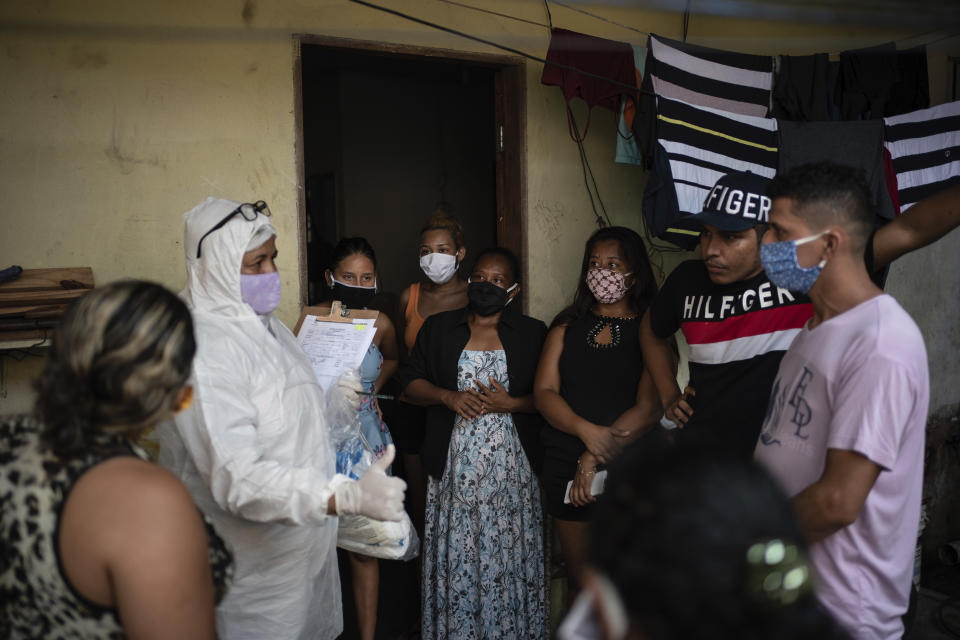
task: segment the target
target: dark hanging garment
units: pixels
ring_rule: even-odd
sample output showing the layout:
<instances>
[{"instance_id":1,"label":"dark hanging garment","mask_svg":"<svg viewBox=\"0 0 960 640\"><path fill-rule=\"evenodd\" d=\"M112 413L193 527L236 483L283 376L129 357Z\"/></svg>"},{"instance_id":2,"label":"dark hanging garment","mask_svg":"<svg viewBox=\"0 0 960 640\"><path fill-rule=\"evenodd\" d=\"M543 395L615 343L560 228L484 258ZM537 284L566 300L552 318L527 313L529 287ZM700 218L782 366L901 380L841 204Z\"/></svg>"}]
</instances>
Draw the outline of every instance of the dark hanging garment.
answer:
<instances>
[{"instance_id":1,"label":"dark hanging garment","mask_svg":"<svg viewBox=\"0 0 960 640\"><path fill-rule=\"evenodd\" d=\"M828 54L820 53L807 56L780 56L777 70L775 74L771 115L779 119L805 121L831 120L828 106L829 94L828 88L829 70Z\"/></svg>"},{"instance_id":2,"label":"dark hanging garment","mask_svg":"<svg viewBox=\"0 0 960 640\"><path fill-rule=\"evenodd\" d=\"M828 108L829 116L828 120L837 121L843 120L842 113L839 105L840 83L840 75L841 65L839 61L830 61L828 64Z\"/></svg>"},{"instance_id":3,"label":"dark hanging garment","mask_svg":"<svg viewBox=\"0 0 960 640\"><path fill-rule=\"evenodd\" d=\"M837 99L844 120L856 120L882 117L885 111L885 105L891 94L891 89L899 80L896 45L892 42L864 49L847 51L840 54L840 84Z\"/></svg>"},{"instance_id":4,"label":"dark hanging garment","mask_svg":"<svg viewBox=\"0 0 960 640\"><path fill-rule=\"evenodd\" d=\"M896 178L901 209L904 213L914 204L960 181L960 100L884 119L885 127L885 145L891 156Z\"/></svg>"},{"instance_id":5,"label":"dark hanging garment","mask_svg":"<svg viewBox=\"0 0 960 640\"><path fill-rule=\"evenodd\" d=\"M653 90L653 85L650 70L653 64L652 50L648 48L645 61L640 94L637 99L636 110L631 127L631 131L642 156L644 169L652 169L654 162L654 150L656 142L656 97Z\"/></svg>"},{"instance_id":6,"label":"dark hanging garment","mask_svg":"<svg viewBox=\"0 0 960 640\"><path fill-rule=\"evenodd\" d=\"M914 48L897 52L897 66L900 80L891 88L883 116L887 117L899 115L930 107L928 69L926 47L922 45Z\"/></svg>"},{"instance_id":7,"label":"dark hanging garment","mask_svg":"<svg viewBox=\"0 0 960 640\"><path fill-rule=\"evenodd\" d=\"M827 161L862 169L873 200L876 215L886 219L894 218L895 214L887 187L883 153L883 122L879 120L851 122L797 122L781 120L779 124L779 163L778 174L782 174L799 165L823 161Z\"/></svg>"},{"instance_id":8,"label":"dark hanging garment","mask_svg":"<svg viewBox=\"0 0 960 640\"><path fill-rule=\"evenodd\" d=\"M554 28L551 33L550 45L546 57L547 61L573 68L602 78L592 77L551 64L545 64L541 79L541 84L561 87L567 102L576 97L582 98L591 109L595 106L601 106L615 113L619 113L622 94L636 96L636 76L633 49L629 44L596 37L562 29ZM589 116L581 137L586 136L590 121ZM575 137L571 126L571 137Z\"/></svg>"},{"instance_id":9,"label":"dark hanging garment","mask_svg":"<svg viewBox=\"0 0 960 640\"><path fill-rule=\"evenodd\" d=\"M643 216L647 230L653 236L667 241L685 250L694 250L699 243L700 224L687 220L680 220L680 211L675 187L667 153L659 143L655 143L652 166L649 173L642 201Z\"/></svg>"}]
</instances>

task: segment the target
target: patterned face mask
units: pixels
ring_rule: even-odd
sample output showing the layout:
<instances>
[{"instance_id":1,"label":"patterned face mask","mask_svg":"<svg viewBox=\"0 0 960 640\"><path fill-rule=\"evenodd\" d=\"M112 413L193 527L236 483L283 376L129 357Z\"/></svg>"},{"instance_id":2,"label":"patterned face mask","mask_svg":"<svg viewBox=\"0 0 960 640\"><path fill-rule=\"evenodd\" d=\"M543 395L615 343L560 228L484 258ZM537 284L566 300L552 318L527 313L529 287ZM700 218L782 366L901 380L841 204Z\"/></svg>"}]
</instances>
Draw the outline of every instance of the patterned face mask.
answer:
<instances>
[{"instance_id":1,"label":"patterned face mask","mask_svg":"<svg viewBox=\"0 0 960 640\"><path fill-rule=\"evenodd\" d=\"M629 288L626 284L626 279L631 273L622 273L602 268L588 270L586 277L586 283L597 301L604 304L612 304L623 298Z\"/></svg>"},{"instance_id":2,"label":"patterned face mask","mask_svg":"<svg viewBox=\"0 0 960 640\"><path fill-rule=\"evenodd\" d=\"M774 285L792 292L806 294L814 284L826 263L826 259L822 259L819 263L811 267L804 268L799 265L797 254L797 246L813 241L824 234L827 230L801 239L761 244L760 249L761 264L768 278Z\"/></svg>"}]
</instances>

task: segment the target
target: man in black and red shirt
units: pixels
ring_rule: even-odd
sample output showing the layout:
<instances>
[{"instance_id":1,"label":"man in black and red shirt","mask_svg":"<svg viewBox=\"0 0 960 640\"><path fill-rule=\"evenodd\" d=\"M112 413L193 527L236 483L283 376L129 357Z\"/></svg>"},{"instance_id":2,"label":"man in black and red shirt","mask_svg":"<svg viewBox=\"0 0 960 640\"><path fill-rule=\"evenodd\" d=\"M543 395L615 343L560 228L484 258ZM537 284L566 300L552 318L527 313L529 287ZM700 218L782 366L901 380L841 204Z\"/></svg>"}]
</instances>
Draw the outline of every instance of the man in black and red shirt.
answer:
<instances>
[{"instance_id":1,"label":"man in black and red shirt","mask_svg":"<svg viewBox=\"0 0 960 640\"><path fill-rule=\"evenodd\" d=\"M675 433L678 440L699 440L731 451L744 458L752 457L780 360L799 330L814 313L808 298L774 286L764 275L759 258L760 238L765 230L771 203L765 192L770 180L751 173L731 173L720 179L705 199L703 211L690 217L701 222L701 260L684 261L668 277L643 319L641 330L644 357L665 408L665 417L683 429ZM952 187L915 205L907 213L877 230L866 250L867 273L883 270L896 257L935 241L960 223L960 186ZM674 356L668 340L680 329L689 345L689 385L682 393L673 374Z\"/></svg>"}]
</instances>

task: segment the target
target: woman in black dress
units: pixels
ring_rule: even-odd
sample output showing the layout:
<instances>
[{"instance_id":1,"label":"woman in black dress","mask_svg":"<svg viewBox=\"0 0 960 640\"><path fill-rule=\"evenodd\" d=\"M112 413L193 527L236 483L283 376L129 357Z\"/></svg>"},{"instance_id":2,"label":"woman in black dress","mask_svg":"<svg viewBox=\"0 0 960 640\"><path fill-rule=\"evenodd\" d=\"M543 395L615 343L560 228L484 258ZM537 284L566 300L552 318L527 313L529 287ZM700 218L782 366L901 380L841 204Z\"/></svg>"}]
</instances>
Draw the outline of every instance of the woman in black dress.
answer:
<instances>
[{"instance_id":1,"label":"woman in black dress","mask_svg":"<svg viewBox=\"0 0 960 640\"><path fill-rule=\"evenodd\" d=\"M644 367L639 340L639 319L657 292L642 238L635 232L622 226L600 229L587 240L578 287L573 302L554 319L540 358L534 389L536 406L549 423L543 432L544 455L542 477L548 512L553 518L567 567L568 602L579 588L579 574L583 564L588 523L594 511L590 487L599 465L609 462L628 443L647 431L662 415L656 389ZM569 501L564 500L570 482Z\"/></svg>"}]
</instances>

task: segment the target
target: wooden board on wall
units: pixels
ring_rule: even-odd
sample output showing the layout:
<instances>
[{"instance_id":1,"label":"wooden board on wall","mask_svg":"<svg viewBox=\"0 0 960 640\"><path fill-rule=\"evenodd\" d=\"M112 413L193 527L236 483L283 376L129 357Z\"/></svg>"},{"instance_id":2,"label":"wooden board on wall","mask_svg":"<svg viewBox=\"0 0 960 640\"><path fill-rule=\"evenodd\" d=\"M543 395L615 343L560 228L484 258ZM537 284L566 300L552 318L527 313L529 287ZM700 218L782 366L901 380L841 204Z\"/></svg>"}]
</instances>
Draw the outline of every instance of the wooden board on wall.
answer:
<instances>
[{"instance_id":1,"label":"wooden board on wall","mask_svg":"<svg viewBox=\"0 0 960 640\"><path fill-rule=\"evenodd\" d=\"M23 292L28 291L39 291L55 289L94 289L94 280L92 269L88 267L80 267L78 268L59 268L25 269L17 279L0 284L0 292L17 291Z\"/></svg>"}]
</instances>

